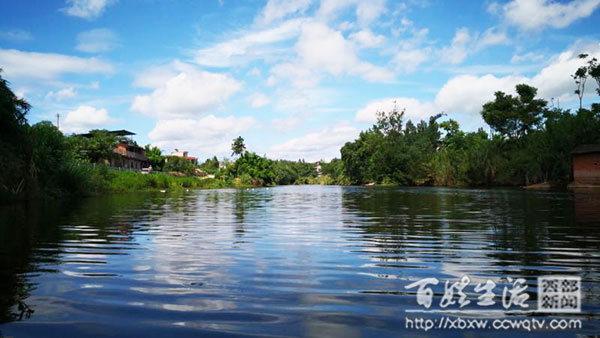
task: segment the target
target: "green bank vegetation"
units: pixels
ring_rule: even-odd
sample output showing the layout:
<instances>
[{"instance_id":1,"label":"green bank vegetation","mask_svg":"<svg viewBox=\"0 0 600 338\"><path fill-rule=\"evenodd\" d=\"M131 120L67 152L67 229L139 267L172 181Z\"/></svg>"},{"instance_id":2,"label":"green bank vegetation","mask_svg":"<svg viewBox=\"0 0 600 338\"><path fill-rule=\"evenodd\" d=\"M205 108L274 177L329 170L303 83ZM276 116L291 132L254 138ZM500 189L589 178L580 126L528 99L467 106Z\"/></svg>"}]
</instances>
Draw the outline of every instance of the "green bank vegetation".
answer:
<instances>
[{"instance_id":1,"label":"green bank vegetation","mask_svg":"<svg viewBox=\"0 0 600 338\"><path fill-rule=\"evenodd\" d=\"M600 143L600 104L595 103L588 109L582 106L586 80L591 79L600 86L600 67L597 60L581 54L582 64L572 76L581 107L574 114L536 97L537 89L525 84L516 85L516 96L496 91L494 100L483 105L481 115L492 131L464 132L453 119L442 121L443 113L417 123L404 119L404 111L398 109L378 113L377 123L341 148L341 159L311 163L303 161L272 160L248 151L241 136L232 141L232 160L219 161L215 156L198 165L181 158L162 155L160 149L146 145L145 152L155 172L151 174L110 169L101 163L116 155L113 150L119 139L104 130L91 131L92 137L65 136L47 120L29 126L26 116L31 106L11 91L6 80L0 79L0 201L24 199L48 196L83 195L151 189L170 189L243 187L297 184L358 184L456 186L490 186L523 185L547 181L563 184L569 181L571 173L570 151L579 144Z\"/></svg>"},{"instance_id":2,"label":"green bank vegetation","mask_svg":"<svg viewBox=\"0 0 600 338\"><path fill-rule=\"evenodd\" d=\"M318 183L315 165L311 163L287 161L274 161L247 151L242 137L235 138L232 146L234 161L220 161L215 157L209 159L197 166L186 159L172 156L163 156L160 149L146 145L145 153L154 170L152 174L108 168L104 163L118 155L113 151L120 139L106 130L92 130L89 137L74 135L66 136L51 123L44 121L31 125L26 121L30 105L11 91L7 81L0 76L0 155L0 202L50 197L81 196L110 192L120 192L152 189L225 188L229 187L236 188L282 184Z\"/></svg>"},{"instance_id":3,"label":"green bank vegetation","mask_svg":"<svg viewBox=\"0 0 600 338\"><path fill-rule=\"evenodd\" d=\"M370 183L404 185L465 186L497 186L526 185L543 182L551 182L562 186L571 179L571 152L577 145L600 142L600 104L594 102L589 109L583 108L582 103L586 80L593 79L599 87L596 92L600 95L600 66L597 60L582 53L580 57L585 63L572 76L576 87L574 91L580 99L580 108L574 113L555 106L542 99L536 98L537 89L525 84L516 85L516 97L499 91L495 93L495 99L483 105L481 115L492 131L488 134L483 128L475 132L462 132L457 122L451 119L443 122L439 121L443 114L433 116L427 121L413 122L404 120L404 111L379 112L377 123L358 137L355 141L346 143L341 150L344 176L352 184Z\"/></svg>"}]
</instances>

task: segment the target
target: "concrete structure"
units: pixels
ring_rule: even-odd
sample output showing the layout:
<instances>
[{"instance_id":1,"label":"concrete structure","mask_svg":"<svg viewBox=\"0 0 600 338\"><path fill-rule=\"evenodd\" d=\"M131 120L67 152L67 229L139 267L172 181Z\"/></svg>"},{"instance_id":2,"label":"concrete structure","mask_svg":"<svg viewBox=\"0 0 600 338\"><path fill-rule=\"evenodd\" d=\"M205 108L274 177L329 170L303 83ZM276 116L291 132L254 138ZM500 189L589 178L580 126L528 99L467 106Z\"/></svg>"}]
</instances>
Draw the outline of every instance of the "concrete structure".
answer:
<instances>
[{"instance_id":1,"label":"concrete structure","mask_svg":"<svg viewBox=\"0 0 600 338\"><path fill-rule=\"evenodd\" d=\"M134 143L128 142L129 140L125 139L121 139L118 145L113 151L121 156L119 156L110 160L110 166L114 167L131 169L140 170L149 166L149 162L146 156L143 148Z\"/></svg>"},{"instance_id":2,"label":"concrete structure","mask_svg":"<svg viewBox=\"0 0 600 338\"><path fill-rule=\"evenodd\" d=\"M136 144L131 137L131 136L136 134L126 130L114 130L107 133L117 136L118 142L117 146L113 150L113 152L119 155L112 158L104 160L104 163L112 167L138 170L149 167L150 164L145 154L144 149ZM93 137L92 133L81 134L82 137Z\"/></svg>"},{"instance_id":3,"label":"concrete structure","mask_svg":"<svg viewBox=\"0 0 600 338\"><path fill-rule=\"evenodd\" d=\"M600 144L590 144L586 145L583 145L576 148L571 152L572 156L572 167L574 184L595 185L600 186Z\"/></svg>"}]
</instances>

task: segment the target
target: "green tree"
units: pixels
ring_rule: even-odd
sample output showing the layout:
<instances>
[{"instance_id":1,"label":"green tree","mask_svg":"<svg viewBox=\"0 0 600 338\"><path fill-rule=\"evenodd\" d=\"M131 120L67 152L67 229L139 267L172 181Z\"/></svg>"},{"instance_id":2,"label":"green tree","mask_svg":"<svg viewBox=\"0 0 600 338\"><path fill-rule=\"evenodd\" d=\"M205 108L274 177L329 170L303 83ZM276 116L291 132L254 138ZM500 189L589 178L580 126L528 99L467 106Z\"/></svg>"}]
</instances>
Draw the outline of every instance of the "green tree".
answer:
<instances>
[{"instance_id":1,"label":"green tree","mask_svg":"<svg viewBox=\"0 0 600 338\"><path fill-rule=\"evenodd\" d=\"M570 76L574 79L576 86L576 90L573 92L578 95L580 105L579 109L582 109L582 101L584 94L586 81L588 76L589 68L588 66L581 66ZM581 59L586 59L588 56L588 54L580 54L579 57Z\"/></svg>"},{"instance_id":2,"label":"green tree","mask_svg":"<svg viewBox=\"0 0 600 338\"><path fill-rule=\"evenodd\" d=\"M243 184L249 184L257 186L272 185L275 180L275 175L273 165L273 161L265 157L260 156L255 153L251 153L246 151L234 162L226 167L227 175L232 178L240 178Z\"/></svg>"},{"instance_id":3,"label":"green tree","mask_svg":"<svg viewBox=\"0 0 600 338\"><path fill-rule=\"evenodd\" d=\"M600 62L599 64L596 58L592 58L590 65L589 71L589 75L593 78L594 78L597 83L597 87L596 90L599 96L600 94Z\"/></svg>"},{"instance_id":4,"label":"green tree","mask_svg":"<svg viewBox=\"0 0 600 338\"><path fill-rule=\"evenodd\" d=\"M154 170L161 170L164 166L165 160L165 156L162 156L162 152L159 148L155 146L153 147L152 148L150 144L147 144L144 149L145 150L145 154Z\"/></svg>"},{"instance_id":5,"label":"green tree","mask_svg":"<svg viewBox=\"0 0 600 338\"><path fill-rule=\"evenodd\" d=\"M345 180L344 173L344 166L342 160L337 158L335 158L330 161L326 162L322 160L320 161L321 167L321 174L324 176L328 176L332 179L334 184L343 184Z\"/></svg>"},{"instance_id":6,"label":"green tree","mask_svg":"<svg viewBox=\"0 0 600 338\"><path fill-rule=\"evenodd\" d=\"M580 67L572 77L574 77L578 86L578 90L575 91L576 94L580 95L579 89L580 85L581 84L577 83L578 78L576 78L577 74L584 76L588 76L592 78L596 81L597 85L596 91L600 96L600 65L595 57L593 57L587 61L585 66ZM587 59L588 55L586 54L581 54L578 56L582 59ZM580 109L582 108L581 104L581 100L583 93L583 86L581 89L580 105ZM584 79L582 87L585 83L585 79Z\"/></svg>"},{"instance_id":7,"label":"green tree","mask_svg":"<svg viewBox=\"0 0 600 338\"><path fill-rule=\"evenodd\" d=\"M443 114L434 115L427 121L421 121L416 125L409 121L403 126L403 120L404 112L395 108L389 112L378 112L378 122L370 129L360 134L358 139L353 142L346 143L341 150L344 175L352 184L358 184L370 182L381 183L389 183L405 185L424 185L433 183L431 167L431 160L440 143L440 135L438 120Z\"/></svg>"},{"instance_id":8,"label":"green tree","mask_svg":"<svg viewBox=\"0 0 600 338\"><path fill-rule=\"evenodd\" d=\"M541 123L543 114L547 109L547 101L540 99L534 99L537 93L537 89L525 84L520 84L516 86L518 96L514 97L503 92L499 91L495 93L495 100L484 104L481 114L485 122L502 135L515 138L518 138L528 133L538 127Z\"/></svg>"},{"instance_id":9,"label":"green tree","mask_svg":"<svg viewBox=\"0 0 600 338\"><path fill-rule=\"evenodd\" d=\"M174 172L178 172L183 173L187 175L193 175L197 166L187 159L175 156L166 156L165 161L164 168L163 166L164 171Z\"/></svg>"},{"instance_id":10,"label":"green tree","mask_svg":"<svg viewBox=\"0 0 600 338\"><path fill-rule=\"evenodd\" d=\"M0 199L3 195L8 197L18 195L29 190L31 167L32 147L28 135L28 127L26 116L31 106L24 100L17 97L9 87L9 83L1 75L2 70L0 68L0 178Z\"/></svg>"},{"instance_id":11,"label":"green tree","mask_svg":"<svg viewBox=\"0 0 600 338\"><path fill-rule=\"evenodd\" d=\"M71 145L74 157L81 160L93 163L99 163L104 160L109 160L117 156L114 150L118 142L117 136L105 130L90 130L91 137L86 137L79 135L74 135L69 138L69 142Z\"/></svg>"},{"instance_id":12,"label":"green tree","mask_svg":"<svg viewBox=\"0 0 600 338\"><path fill-rule=\"evenodd\" d=\"M244 139L240 136L239 136L235 139L234 139L231 147L232 151L232 156L235 155L242 155L246 149L246 145L244 143Z\"/></svg>"},{"instance_id":13,"label":"green tree","mask_svg":"<svg viewBox=\"0 0 600 338\"><path fill-rule=\"evenodd\" d=\"M62 169L66 165L70 162L69 151L68 145L61 131L49 121L42 121L32 126L30 130L30 138L33 144L33 172L40 189L50 189L50 186L55 186ZM59 189L59 187L52 187L55 189Z\"/></svg>"},{"instance_id":14,"label":"green tree","mask_svg":"<svg viewBox=\"0 0 600 338\"><path fill-rule=\"evenodd\" d=\"M273 169L275 176L275 183L279 185L300 184L304 184L309 181L309 179L317 177L316 165L312 163L308 163L303 160L296 161L280 160L273 162Z\"/></svg>"},{"instance_id":15,"label":"green tree","mask_svg":"<svg viewBox=\"0 0 600 338\"><path fill-rule=\"evenodd\" d=\"M373 130L382 133L387 136L399 136L402 132L403 121L405 113L405 108L401 112L394 104L394 108L389 112L380 111L376 113L377 119L377 123L373 126Z\"/></svg>"}]
</instances>

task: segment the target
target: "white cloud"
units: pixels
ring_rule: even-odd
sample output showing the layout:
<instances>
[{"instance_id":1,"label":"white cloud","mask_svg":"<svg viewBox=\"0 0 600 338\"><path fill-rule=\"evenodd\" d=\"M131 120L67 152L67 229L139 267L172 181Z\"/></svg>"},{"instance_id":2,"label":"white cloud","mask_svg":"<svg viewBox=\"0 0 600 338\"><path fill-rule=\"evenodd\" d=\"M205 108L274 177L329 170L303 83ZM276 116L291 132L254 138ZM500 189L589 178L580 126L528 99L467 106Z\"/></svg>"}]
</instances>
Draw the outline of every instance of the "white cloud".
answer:
<instances>
[{"instance_id":1,"label":"white cloud","mask_svg":"<svg viewBox=\"0 0 600 338\"><path fill-rule=\"evenodd\" d=\"M273 57L274 50L269 45L289 40L298 36L300 32L301 25L304 19L292 19L284 22L276 27L255 32L243 32L240 37L216 44L212 46L198 50L195 54L195 62L199 64L214 67L231 67L229 66L244 64L256 59Z\"/></svg>"},{"instance_id":2,"label":"white cloud","mask_svg":"<svg viewBox=\"0 0 600 338\"><path fill-rule=\"evenodd\" d=\"M320 22L313 21L303 24L301 34L295 46L295 50L297 54L297 59L291 62L277 64L270 69L272 75L267 82L270 87L282 79L290 80L295 88L308 88L317 86L324 74L328 73L334 76L352 75L359 76L370 82L384 82L393 80L393 73L387 69L362 61L357 57L355 47L350 41L346 40L340 32L332 29Z\"/></svg>"},{"instance_id":3,"label":"white cloud","mask_svg":"<svg viewBox=\"0 0 600 338\"><path fill-rule=\"evenodd\" d=\"M370 102L364 107L357 111L355 118L356 122L373 123L377 122L377 112L391 112L395 107L400 111L405 110L404 120L411 120L415 122L428 119L432 115L439 113L437 108L432 102L422 102L416 98L398 97L396 98L390 98L382 99Z\"/></svg>"},{"instance_id":4,"label":"white cloud","mask_svg":"<svg viewBox=\"0 0 600 338\"><path fill-rule=\"evenodd\" d=\"M360 31L350 35L350 39L358 43L361 47L370 48L376 47L382 44L385 39L384 35L375 35L370 29L364 29Z\"/></svg>"},{"instance_id":5,"label":"white cloud","mask_svg":"<svg viewBox=\"0 0 600 338\"><path fill-rule=\"evenodd\" d=\"M27 52L11 49L0 49L0 64L6 73L6 78L21 78L51 80L55 79L61 75L67 73L108 73L113 71L113 66L106 62L96 58L85 58L60 54L49 53Z\"/></svg>"},{"instance_id":6,"label":"white cloud","mask_svg":"<svg viewBox=\"0 0 600 338\"><path fill-rule=\"evenodd\" d=\"M33 36L27 31L19 29L14 29L12 30L0 31L0 39L2 40L6 40L16 42L23 42L28 41L33 39Z\"/></svg>"},{"instance_id":7,"label":"white cloud","mask_svg":"<svg viewBox=\"0 0 600 338\"><path fill-rule=\"evenodd\" d=\"M386 12L385 0L372 0L368 1L359 1L356 10L356 14L358 23L362 26L366 26L373 22Z\"/></svg>"},{"instance_id":8,"label":"white cloud","mask_svg":"<svg viewBox=\"0 0 600 338\"><path fill-rule=\"evenodd\" d=\"M287 132L292 131L298 127L302 122L302 120L295 116L292 116L288 118L277 118L272 120L271 123L272 127L276 130L280 132Z\"/></svg>"},{"instance_id":9,"label":"white cloud","mask_svg":"<svg viewBox=\"0 0 600 338\"><path fill-rule=\"evenodd\" d=\"M431 51L430 47L425 49L420 49L404 50L398 51L391 61L395 66L395 71L402 73L411 73L415 71L421 63L428 61L430 59Z\"/></svg>"},{"instance_id":10,"label":"white cloud","mask_svg":"<svg viewBox=\"0 0 600 338\"><path fill-rule=\"evenodd\" d=\"M270 70L272 75L267 80L267 85L274 86L281 79L288 79L295 88L308 88L317 86L321 79L321 76L313 71L310 67L306 67L298 63L283 63L273 66Z\"/></svg>"},{"instance_id":11,"label":"white cloud","mask_svg":"<svg viewBox=\"0 0 600 338\"><path fill-rule=\"evenodd\" d=\"M78 34L77 39L78 43L75 48L80 51L91 53L104 52L109 51L116 47L118 43L118 39L116 34L109 29L104 28L100 28L82 32Z\"/></svg>"},{"instance_id":12,"label":"white cloud","mask_svg":"<svg viewBox=\"0 0 600 338\"><path fill-rule=\"evenodd\" d=\"M269 24L274 21L282 19L288 15L296 13L304 13L312 3L312 0L269 0L267 4L255 21L261 24Z\"/></svg>"},{"instance_id":13,"label":"white cloud","mask_svg":"<svg viewBox=\"0 0 600 338\"><path fill-rule=\"evenodd\" d=\"M176 148L189 150L192 155L197 156L229 155L232 139L241 133L257 126L258 122L253 117L243 117L231 116L220 118L213 115L209 115L198 119L181 119L159 120L152 131L148 135L153 144L164 150L169 151Z\"/></svg>"},{"instance_id":14,"label":"white cloud","mask_svg":"<svg viewBox=\"0 0 600 338\"><path fill-rule=\"evenodd\" d=\"M104 128L108 125L117 122L117 120L110 117L106 109L98 109L94 107L85 105L81 105L73 111L69 111L63 120L61 120L60 129L65 133L82 133L87 132L92 129L99 129Z\"/></svg>"},{"instance_id":15,"label":"white cloud","mask_svg":"<svg viewBox=\"0 0 600 338\"><path fill-rule=\"evenodd\" d=\"M167 64L151 67L137 74L134 81L135 86L144 88L157 89L164 85L167 81L181 73L193 72L197 71L197 67L181 61L177 59Z\"/></svg>"},{"instance_id":16,"label":"white cloud","mask_svg":"<svg viewBox=\"0 0 600 338\"><path fill-rule=\"evenodd\" d=\"M289 140L283 143L273 146L268 153L269 157L274 158L294 160L303 159L308 161L329 160L335 157L340 157L339 149L346 143L353 140L359 135L359 130L352 126L346 122L341 122L337 124L307 135Z\"/></svg>"},{"instance_id":17,"label":"white cloud","mask_svg":"<svg viewBox=\"0 0 600 338\"><path fill-rule=\"evenodd\" d=\"M261 76L261 72L259 68L255 67L254 67L245 74L249 76L259 77Z\"/></svg>"},{"instance_id":18,"label":"white cloud","mask_svg":"<svg viewBox=\"0 0 600 338\"><path fill-rule=\"evenodd\" d=\"M533 62L538 62L544 60L545 56L543 53L537 52L528 52L523 54L519 54L515 53L511 58L510 62L513 63L518 63L530 61Z\"/></svg>"},{"instance_id":19,"label":"white cloud","mask_svg":"<svg viewBox=\"0 0 600 338\"><path fill-rule=\"evenodd\" d=\"M534 76L531 80L533 86L539 88L539 95L544 98L549 99L553 97L559 98L563 101L574 100L575 96L574 92L575 88L574 82L570 76L579 67L584 64L578 56L580 53L586 53L593 57L600 59L600 43L596 42L587 44L577 43L570 48L553 59L551 63ZM596 87L594 82L588 81L586 88L586 93L591 93Z\"/></svg>"},{"instance_id":20,"label":"white cloud","mask_svg":"<svg viewBox=\"0 0 600 338\"><path fill-rule=\"evenodd\" d=\"M356 25L354 23L347 21L343 21L345 22L340 23L337 28L341 31L346 31L352 29L354 29Z\"/></svg>"},{"instance_id":21,"label":"white cloud","mask_svg":"<svg viewBox=\"0 0 600 338\"><path fill-rule=\"evenodd\" d=\"M114 1L110 0L66 0L66 7L61 9L63 11L68 15L82 18L87 19L92 19L100 16L104 11L106 7Z\"/></svg>"},{"instance_id":22,"label":"white cloud","mask_svg":"<svg viewBox=\"0 0 600 338\"><path fill-rule=\"evenodd\" d=\"M302 33L296 45L296 50L302 65L310 69L326 72L336 76L347 74L354 75L358 75L369 81L375 82L380 81L389 81L393 79L391 72L382 67L376 66L370 63L359 60L351 43L345 39L339 31L332 30L327 26L321 23L315 22L303 24Z\"/></svg>"},{"instance_id":23,"label":"white cloud","mask_svg":"<svg viewBox=\"0 0 600 338\"><path fill-rule=\"evenodd\" d=\"M385 0L372 0L368 1L354 0L321 0L320 6L317 12L317 17L327 20L334 20L340 12L348 8L349 7L356 6L355 14L358 24L364 27L366 27L386 12Z\"/></svg>"},{"instance_id":24,"label":"white cloud","mask_svg":"<svg viewBox=\"0 0 600 338\"><path fill-rule=\"evenodd\" d=\"M439 91L435 99L435 104L442 110L446 112L462 112L472 114L480 113L483 103L493 100L495 91L503 91L507 93L514 93L515 86L520 83L525 83L538 88L538 96L545 99L560 98L564 102L575 99L573 92L575 88L571 75L583 62L577 56L585 52L598 58L600 57L600 44L596 43L589 44L576 44L556 57L544 68L532 77L528 77L513 74L501 77L488 74L483 76L463 75L452 78ZM592 84L587 86L586 91L591 93L595 88Z\"/></svg>"},{"instance_id":25,"label":"white cloud","mask_svg":"<svg viewBox=\"0 0 600 338\"><path fill-rule=\"evenodd\" d=\"M592 57L600 58L600 45L597 41L593 43L577 43L553 58L549 64L534 75L529 77L512 73L505 76L499 76L488 74L479 76L462 74L454 77L447 81L437 93L434 101L421 101L417 99L404 97L383 99L370 102L356 113L355 121L359 122L372 123L376 122L376 111L389 111L394 108L394 100L398 109L406 108L405 118L415 121L425 119L434 114L445 112L449 117L459 121L466 130L474 130L485 125L479 114L483 104L494 99L494 92L499 91L515 95L515 85L522 83L528 84L538 89L538 97L548 100L552 98L559 99L561 103L575 102L576 97L573 93L575 87L570 75L584 62L577 57L582 53L588 53ZM586 89L586 95L595 96L595 82L588 82Z\"/></svg>"},{"instance_id":26,"label":"white cloud","mask_svg":"<svg viewBox=\"0 0 600 338\"><path fill-rule=\"evenodd\" d=\"M351 6L356 4L357 0L321 0L319 8L317 12L317 17L325 19L332 19L336 18L340 11Z\"/></svg>"},{"instance_id":27,"label":"white cloud","mask_svg":"<svg viewBox=\"0 0 600 338\"><path fill-rule=\"evenodd\" d=\"M251 98L251 106L254 108L260 108L265 106L269 104L270 100L265 94L261 93L255 93Z\"/></svg>"},{"instance_id":28,"label":"white cloud","mask_svg":"<svg viewBox=\"0 0 600 338\"><path fill-rule=\"evenodd\" d=\"M398 38L396 48L389 49L389 53L394 55L390 61L393 66L395 71L399 73L413 73L423 63L429 60L435 52L432 47L427 45L429 29L425 28L416 28L413 22L403 17L401 18L399 27L392 28L392 36ZM408 34L407 38L399 38L404 34Z\"/></svg>"},{"instance_id":29,"label":"white cloud","mask_svg":"<svg viewBox=\"0 0 600 338\"><path fill-rule=\"evenodd\" d=\"M436 105L442 110L447 113L460 112L475 114L481 111L482 105L486 102L493 100L495 91L503 91L507 93L512 93L516 84L527 81L525 77L513 75L497 78L499 77L489 74L480 77L472 75L461 75L453 78L446 82L437 94L435 100Z\"/></svg>"},{"instance_id":30,"label":"white cloud","mask_svg":"<svg viewBox=\"0 0 600 338\"><path fill-rule=\"evenodd\" d=\"M479 49L489 46L505 44L508 44L510 41L505 32L503 31L499 31L495 28L488 28L478 40L476 48Z\"/></svg>"},{"instance_id":31,"label":"white cloud","mask_svg":"<svg viewBox=\"0 0 600 338\"><path fill-rule=\"evenodd\" d=\"M548 27L557 28L565 28L575 21L589 16L597 9L600 4L600 0L574 0L567 3L562 3L550 0L513 0L503 5L496 3L492 3L489 8L490 12L501 12L508 22L510 24L517 26L523 30L538 30Z\"/></svg>"},{"instance_id":32,"label":"white cloud","mask_svg":"<svg viewBox=\"0 0 600 338\"><path fill-rule=\"evenodd\" d=\"M164 83L156 80L162 76L155 77L150 80L146 78L138 81L144 84L156 86L152 94L136 96L131 107L132 110L136 111L162 119L188 117L201 115L207 111L220 105L235 93L241 89L242 85L232 77L226 74L206 72L182 65L181 69L185 69L168 78Z\"/></svg>"},{"instance_id":33,"label":"white cloud","mask_svg":"<svg viewBox=\"0 0 600 338\"><path fill-rule=\"evenodd\" d=\"M470 74L471 75L480 75L493 74L497 76L501 74L511 74L530 73L539 71L541 65L537 64L531 64L521 65L507 64L501 63L503 64L475 64L463 66L446 66L442 69L449 73L464 75Z\"/></svg>"},{"instance_id":34,"label":"white cloud","mask_svg":"<svg viewBox=\"0 0 600 338\"><path fill-rule=\"evenodd\" d=\"M54 98L58 101L69 98L72 98L76 96L76 93L74 87L69 87L60 90L57 92L51 91L46 95L45 99L50 99Z\"/></svg>"},{"instance_id":35,"label":"white cloud","mask_svg":"<svg viewBox=\"0 0 600 338\"><path fill-rule=\"evenodd\" d=\"M467 28L461 28L457 30L455 35L450 46L442 48L441 52L442 62L453 64L457 64L462 62L466 57L468 53L468 46L473 39Z\"/></svg>"},{"instance_id":36,"label":"white cloud","mask_svg":"<svg viewBox=\"0 0 600 338\"><path fill-rule=\"evenodd\" d=\"M503 44L507 44L510 42L505 32L501 31L494 27L488 29L481 34L479 32L471 33L467 28L463 27L456 30L455 35L450 46L443 47L440 51L442 63L458 64L464 61L468 55L472 54L484 48L495 45Z\"/></svg>"},{"instance_id":37,"label":"white cloud","mask_svg":"<svg viewBox=\"0 0 600 338\"><path fill-rule=\"evenodd\" d=\"M301 114L304 119L309 118L312 113L317 112L320 108L331 105L339 98L339 94L336 90L325 88L316 87L314 88L285 88L277 90L273 97L277 99L274 104L274 109L279 112L286 114Z\"/></svg>"},{"instance_id":38,"label":"white cloud","mask_svg":"<svg viewBox=\"0 0 600 338\"><path fill-rule=\"evenodd\" d=\"M304 121L310 120L318 114L322 113L326 114L344 112L349 110L336 107L336 102L343 98L338 91L332 88L317 87L307 88L288 88L284 87L276 90L272 97L274 101L271 105L275 111L289 117ZM277 119L280 126L283 125L284 121Z\"/></svg>"}]
</instances>

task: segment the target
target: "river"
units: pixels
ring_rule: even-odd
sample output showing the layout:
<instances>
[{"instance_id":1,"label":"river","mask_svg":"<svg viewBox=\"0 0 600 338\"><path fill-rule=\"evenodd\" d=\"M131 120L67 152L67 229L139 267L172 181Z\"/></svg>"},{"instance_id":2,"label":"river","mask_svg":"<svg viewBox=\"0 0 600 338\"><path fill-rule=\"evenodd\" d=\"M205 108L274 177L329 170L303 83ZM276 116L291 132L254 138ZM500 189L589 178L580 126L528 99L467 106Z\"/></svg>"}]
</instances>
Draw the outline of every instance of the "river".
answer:
<instances>
[{"instance_id":1,"label":"river","mask_svg":"<svg viewBox=\"0 0 600 338\"><path fill-rule=\"evenodd\" d=\"M240 190L197 190L175 193L158 192L115 195L34 206L15 205L0 207L0 336L18 337L115 336L301 336L364 337L436 335L440 336L591 335L600 333L600 198L598 194L519 191L510 189L472 189L298 186ZM574 280L578 287L563 291L581 303L577 310L563 313L570 303L555 311L540 313L538 276ZM491 285L492 304L486 305L477 285ZM486 321L486 328L467 327L476 320ZM556 325L575 325L564 329L547 327L552 319ZM530 327L533 319L546 323L543 328ZM430 281L420 292L421 282ZM507 325L524 325L517 329Z\"/></svg>"}]
</instances>

